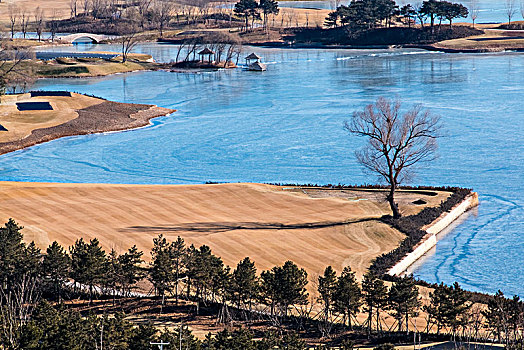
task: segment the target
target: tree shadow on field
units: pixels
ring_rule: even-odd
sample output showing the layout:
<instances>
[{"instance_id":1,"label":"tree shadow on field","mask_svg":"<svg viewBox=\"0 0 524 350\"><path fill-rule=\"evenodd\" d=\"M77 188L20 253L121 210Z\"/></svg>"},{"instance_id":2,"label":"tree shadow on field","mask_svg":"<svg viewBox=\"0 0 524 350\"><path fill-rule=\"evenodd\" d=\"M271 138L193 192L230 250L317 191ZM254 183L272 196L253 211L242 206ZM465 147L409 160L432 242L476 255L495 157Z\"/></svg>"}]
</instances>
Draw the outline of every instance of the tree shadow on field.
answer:
<instances>
[{"instance_id":1,"label":"tree shadow on field","mask_svg":"<svg viewBox=\"0 0 524 350\"><path fill-rule=\"evenodd\" d=\"M290 224L276 223L252 222L207 222L185 223L174 225L142 226L132 226L122 229L123 232L188 232L215 233L239 230L273 230L296 229L317 229L331 227L342 226L352 224L379 220L379 218L363 218L363 219L339 221L332 221L305 223Z\"/></svg>"}]
</instances>

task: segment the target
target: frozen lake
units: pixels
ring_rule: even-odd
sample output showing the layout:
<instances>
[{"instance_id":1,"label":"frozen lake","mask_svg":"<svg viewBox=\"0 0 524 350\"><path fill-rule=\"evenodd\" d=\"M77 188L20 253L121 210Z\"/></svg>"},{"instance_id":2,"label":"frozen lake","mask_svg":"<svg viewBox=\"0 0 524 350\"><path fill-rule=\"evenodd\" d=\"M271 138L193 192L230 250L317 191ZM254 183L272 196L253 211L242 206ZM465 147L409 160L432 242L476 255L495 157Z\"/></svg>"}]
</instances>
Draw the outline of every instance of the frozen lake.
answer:
<instances>
[{"instance_id":1,"label":"frozen lake","mask_svg":"<svg viewBox=\"0 0 524 350\"><path fill-rule=\"evenodd\" d=\"M515 53L495 54L448 54L411 50L315 50L244 48L260 54L268 64L268 71L261 73L234 70L197 73L143 72L99 78L39 80L36 89L68 90L92 94L116 101L154 104L177 109L174 115L156 119L153 126L133 131L61 139L0 157L0 180L33 181L178 184L201 183L208 181L236 181L358 184L376 182L375 178L365 175L352 154L362 141L347 135L341 125L352 113L381 96L401 99L407 107L419 102L443 118L445 135L440 141L440 158L418 174L413 184L470 186L480 194L481 205L441 240L435 249L413 272L428 281L451 283L456 280L469 289L491 292L501 289L506 293L524 295L524 185L524 113L521 108L524 97L524 55ZM137 52L151 53L157 60L168 61L175 56L176 47L150 43L136 47ZM90 49L108 51L111 47L94 46Z\"/></svg>"}]
</instances>

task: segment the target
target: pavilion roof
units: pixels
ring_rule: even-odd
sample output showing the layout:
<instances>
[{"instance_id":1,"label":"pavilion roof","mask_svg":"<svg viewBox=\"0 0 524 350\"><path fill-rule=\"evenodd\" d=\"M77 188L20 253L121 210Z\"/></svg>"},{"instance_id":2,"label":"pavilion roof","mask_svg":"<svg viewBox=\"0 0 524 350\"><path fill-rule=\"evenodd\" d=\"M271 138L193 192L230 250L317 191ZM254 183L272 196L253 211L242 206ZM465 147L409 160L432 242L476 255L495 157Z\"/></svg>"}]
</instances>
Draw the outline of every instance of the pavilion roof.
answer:
<instances>
[{"instance_id":1,"label":"pavilion roof","mask_svg":"<svg viewBox=\"0 0 524 350\"><path fill-rule=\"evenodd\" d=\"M252 53L245 58L245 59L249 60L254 59L260 60L261 58L261 57L254 53Z\"/></svg>"},{"instance_id":2,"label":"pavilion roof","mask_svg":"<svg viewBox=\"0 0 524 350\"><path fill-rule=\"evenodd\" d=\"M214 54L214 52L208 48L207 47L205 48L197 54L200 55L210 55Z\"/></svg>"}]
</instances>

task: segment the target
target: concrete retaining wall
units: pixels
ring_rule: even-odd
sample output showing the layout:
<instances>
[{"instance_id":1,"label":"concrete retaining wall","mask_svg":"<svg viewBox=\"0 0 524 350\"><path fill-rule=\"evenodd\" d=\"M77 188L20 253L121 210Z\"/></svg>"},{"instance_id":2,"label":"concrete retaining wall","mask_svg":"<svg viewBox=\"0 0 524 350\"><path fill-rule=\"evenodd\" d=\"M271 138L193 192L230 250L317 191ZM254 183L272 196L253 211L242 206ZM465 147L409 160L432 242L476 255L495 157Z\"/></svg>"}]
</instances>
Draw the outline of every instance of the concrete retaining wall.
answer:
<instances>
[{"instance_id":1,"label":"concrete retaining wall","mask_svg":"<svg viewBox=\"0 0 524 350\"><path fill-rule=\"evenodd\" d=\"M462 202L454 207L451 211L443 213L441 216L428 225L423 228L427 233L421 241L415 246L413 251L408 254L388 271L388 274L393 276L400 275L407 270L409 266L410 266L419 259L437 243L437 234L468 210L478 205L479 204L477 192L473 192L465 198Z\"/></svg>"}]
</instances>

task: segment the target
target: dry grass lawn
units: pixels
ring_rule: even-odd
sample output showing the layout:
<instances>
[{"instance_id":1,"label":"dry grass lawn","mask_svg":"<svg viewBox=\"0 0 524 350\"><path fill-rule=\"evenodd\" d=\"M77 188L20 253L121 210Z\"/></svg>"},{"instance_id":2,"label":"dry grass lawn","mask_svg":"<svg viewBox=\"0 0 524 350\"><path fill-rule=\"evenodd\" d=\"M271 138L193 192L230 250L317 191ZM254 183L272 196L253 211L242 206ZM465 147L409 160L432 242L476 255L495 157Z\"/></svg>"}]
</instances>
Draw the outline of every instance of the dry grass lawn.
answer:
<instances>
[{"instance_id":1,"label":"dry grass lawn","mask_svg":"<svg viewBox=\"0 0 524 350\"><path fill-rule=\"evenodd\" d=\"M8 8L10 4L14 4L21 9L23 9L32 17L34 11L38 6L43 10L46 16L51 16L54 12L60 18L65 18L69 17L70 11L70 0L3 0L0 4L0 20L5 26L9 21L9 17Z\"/></svg>"},{"instance_id":2,"label":"dry grass lawn","mask_svg":"<svg viewBox=\"0 0 524 350\"><path fill-rule=\"evenodd\" d=\"M436 44L433 46L440 48L463 50L476 50L480 49L491 50L516 49L524 49L524 32L512 31L505 31L489 29L485 29L485 33L481 35L464 38L443 41Z\"/></svg>"},{"instance_id":3,"label":"dry grass lawn","mask_svg":"<svg viewBox=\"0 0 524 350\"><path fill-rule=\"evenodd\" d=\"M0 219L5 221L11 217L25 227L23 231L27 241L35 241L39 247L45 248L54 240L67 247L80 237L87 239L98 238L106 249L124 250L135 244L144 252L148 260L153 238L162 232L171 241L180 235L190 244L200 245L206 244L231 267L247 255L255 261L259 269L266 269L290 259L307 270L312 281L329 264L340 270L349 264L359 275L363 274L373 258L396 247L404 236L399 232L375 220L365 220L379 217L388 212L383 202L372 200L376 193L371 193L369 199L357 200L332 196L316 198L310 194L269 185L253 184L190 185L168 186L86 184L48 184L0 182ZM416 195L417 198L437 201L436 197Z\"/></svg>"},{"instance_id":4,"label":"dry grass lawn","mask_svg":"<svg viewBox=\"0 0 524 350\"><path fill-rule=\"evenodd\" d=\"M0 143L14 141L22 139L30 135L33 130L43 128L59 125L74 119L78 116L76 110L102 103L103 100L78 94L73 94L73 97L37 97L31 98L30 93L18 95L8 95L2 96L2 100L0 106L0 125L3 125L8 131L0 131ZM54 110L50 111L17 111L16 102L50 102Z\"/></svg>"}]
</instances>

